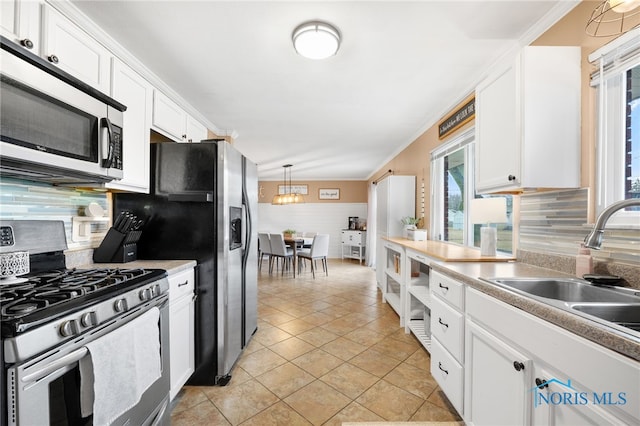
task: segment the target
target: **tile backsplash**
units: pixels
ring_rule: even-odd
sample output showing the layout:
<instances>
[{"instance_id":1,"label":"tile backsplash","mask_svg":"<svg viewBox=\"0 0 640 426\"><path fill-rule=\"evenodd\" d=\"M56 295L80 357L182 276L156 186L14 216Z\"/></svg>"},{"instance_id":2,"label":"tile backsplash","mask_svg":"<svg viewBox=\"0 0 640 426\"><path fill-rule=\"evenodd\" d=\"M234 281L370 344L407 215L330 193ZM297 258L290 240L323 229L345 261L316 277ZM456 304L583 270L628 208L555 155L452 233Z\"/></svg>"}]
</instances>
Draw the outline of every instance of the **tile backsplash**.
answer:
<instances>
[{"instance_id":1,"label":"tile backsplash","mask_svg":"<svg viewBox=\"0 0 640 426\"><path fill-rule=\"evenodd\" d=\"M99 204L104 210L108 212L108 197L106 193L89 190L54 186L49 184L9 178L0 178L0 219L5 220L60 220L64 222L66 236L69 249L81 249L95 246L95 242L87 241L75 242L72 238L72 217L81 215L82 210L91 202ZM105 222L90 225L99 228L106 228L109 224Z\"/></svg>"}]
</instances>

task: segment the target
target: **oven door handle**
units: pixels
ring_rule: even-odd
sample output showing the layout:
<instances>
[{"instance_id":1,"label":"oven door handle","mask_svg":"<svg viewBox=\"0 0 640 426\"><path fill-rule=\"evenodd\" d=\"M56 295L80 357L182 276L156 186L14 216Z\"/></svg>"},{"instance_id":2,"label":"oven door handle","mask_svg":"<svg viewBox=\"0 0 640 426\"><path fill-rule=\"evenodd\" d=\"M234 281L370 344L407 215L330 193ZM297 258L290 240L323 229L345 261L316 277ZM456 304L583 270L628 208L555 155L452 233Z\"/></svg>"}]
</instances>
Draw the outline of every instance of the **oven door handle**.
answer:
<instances>
[{"instance_id":1,"label":"oven door handle","mask_svg":"<svg viewBox=\"0 0 640 426\"><path fill-rule=\"evenodd\" d=\"M21 381L25 383L36 381L62 368L78 361L89 353L87 347L83 347L66 355L52 362L41 369L22 377Z\"/></svg>"}]
</instances>

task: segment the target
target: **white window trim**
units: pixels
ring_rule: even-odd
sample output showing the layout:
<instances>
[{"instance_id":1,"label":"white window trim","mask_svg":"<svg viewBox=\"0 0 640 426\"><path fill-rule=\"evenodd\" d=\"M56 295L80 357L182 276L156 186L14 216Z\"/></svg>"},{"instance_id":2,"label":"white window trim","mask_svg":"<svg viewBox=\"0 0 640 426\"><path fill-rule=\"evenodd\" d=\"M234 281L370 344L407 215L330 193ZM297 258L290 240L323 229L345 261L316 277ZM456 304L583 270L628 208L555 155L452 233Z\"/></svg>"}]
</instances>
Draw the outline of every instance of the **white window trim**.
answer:
<instances>
[{"instance_id":1,"label":"white window trim","mask_svg":"<svg viewBox=\"0 0 640 426\"><path fill-rule=\"evenodd\" d=\"M435 184L440 181L444 171L442 162L436 162L434 165L434 161L465 147L471 145L465 152L465 165L467 166L465 172L465 197L464 202L466 206L470 205L470 199L474 197L475 193L475 174L474 170L475 164L473 154L475 138L475 127L471 127L449 141L442 144L430 152L431 176L430 180L431 192L430 232L433 240L444 233L442 215L444 203L444 194ZM463 243L467 246L473 246L473 241L470 241L474 234L470 231L470 221L468 213L465 217L465 225L463 231Z\"/></svg>"},{"instance_id":2,"label":"white window trim","mask_svg":"<svg viewBox=\"0 0 640 426\"><path fill-rule=\"evenodd\" d=\"M598 88L596 157L596 214L600 213L609 205L624 198L625 155L626 97L622 89L626 81L626 71L640 64L640 28L631 31L599 49L589 56L589 61L598 64L599 70L592 75L591 85ZM619 211L609 219L608 225L614 227L638 227L638 220L640 216L638 212Z\"/></svg>"}]
</instances>

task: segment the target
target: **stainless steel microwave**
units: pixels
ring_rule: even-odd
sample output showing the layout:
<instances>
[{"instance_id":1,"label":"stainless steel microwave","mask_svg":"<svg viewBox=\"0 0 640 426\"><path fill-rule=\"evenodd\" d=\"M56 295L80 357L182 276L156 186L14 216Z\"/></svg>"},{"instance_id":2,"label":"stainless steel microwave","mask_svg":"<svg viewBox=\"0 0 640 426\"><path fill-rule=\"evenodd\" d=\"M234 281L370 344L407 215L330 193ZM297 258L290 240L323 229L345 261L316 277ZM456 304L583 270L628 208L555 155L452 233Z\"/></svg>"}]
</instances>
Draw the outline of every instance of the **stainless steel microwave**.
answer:
<instances>
[{"instance_id":1,"label":"stainless steel microwave","mask_svg":"<svg viewBox=\"0 0 640 426\"><path fill-rule=\"evenodd\" d=\"M127 108L116 101L6 39L2 38L0 81L0 175L65 184L86 184L108 182L123 177L123 112Z\"/></svg>"}]
</instances>

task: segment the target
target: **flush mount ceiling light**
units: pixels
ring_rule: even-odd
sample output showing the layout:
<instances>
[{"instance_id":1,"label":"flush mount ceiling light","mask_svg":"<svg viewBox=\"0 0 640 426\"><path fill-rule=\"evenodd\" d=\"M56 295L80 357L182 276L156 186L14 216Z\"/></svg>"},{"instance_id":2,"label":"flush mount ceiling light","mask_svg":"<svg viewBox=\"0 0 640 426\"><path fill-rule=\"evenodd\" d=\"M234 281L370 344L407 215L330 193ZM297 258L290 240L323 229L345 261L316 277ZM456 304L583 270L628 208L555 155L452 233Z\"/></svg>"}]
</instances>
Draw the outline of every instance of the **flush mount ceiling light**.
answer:
<instances>
[{"instance_id":1,"label":"flush mount ceiling light","mask_svg":"<svg viewBox=\"0 0 640 426\"><path fill-rule=\"evenodd\" d=\"M585 29L585 31L588 35L596 37L605 37L618 35L622 34L639 25L640 25L640 9L637 9L640 4L640 0L603 0L593 11Z\"/></svg>"},{"instance_id":2,"label":"flush mount ceiling light","mask_svg":"<svg viewBox=\"0 0 640 426\"><path fill-rule=\"evenodd\" d=\"M319 21L310 21L300 25L293 31L292 38L295 50L300 55L310 59L324 59L336 54L339 48L341 39L339 31L334 27L327 23Z\"/></svg>"}]
</instances>

